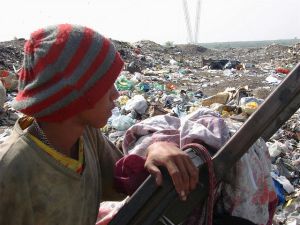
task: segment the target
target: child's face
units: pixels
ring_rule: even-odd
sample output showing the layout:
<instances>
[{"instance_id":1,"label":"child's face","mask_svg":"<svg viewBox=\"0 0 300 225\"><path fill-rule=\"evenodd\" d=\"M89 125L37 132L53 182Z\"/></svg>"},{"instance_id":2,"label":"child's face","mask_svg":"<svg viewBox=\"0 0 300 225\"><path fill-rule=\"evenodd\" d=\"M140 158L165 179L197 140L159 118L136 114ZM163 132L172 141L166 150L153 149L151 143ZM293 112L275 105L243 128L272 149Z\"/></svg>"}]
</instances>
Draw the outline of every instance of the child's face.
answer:
<instances>
[{"instance_id":1,"label":"child's face","mask_svg":"<svg viewBox=\"0 0 300 225\"><path fill-rule=\"evenodd\" d=\"M108 118L111 116L111 112L114 107L115 107L114 100L116 100L119 96L119 94L114 85L107 91L107 92L93 107L93 108L85 110L79 114L79 118L84 125L89 125L96 128L100 128L104 126L107 122Z\"/></svg>"}]
</instances>

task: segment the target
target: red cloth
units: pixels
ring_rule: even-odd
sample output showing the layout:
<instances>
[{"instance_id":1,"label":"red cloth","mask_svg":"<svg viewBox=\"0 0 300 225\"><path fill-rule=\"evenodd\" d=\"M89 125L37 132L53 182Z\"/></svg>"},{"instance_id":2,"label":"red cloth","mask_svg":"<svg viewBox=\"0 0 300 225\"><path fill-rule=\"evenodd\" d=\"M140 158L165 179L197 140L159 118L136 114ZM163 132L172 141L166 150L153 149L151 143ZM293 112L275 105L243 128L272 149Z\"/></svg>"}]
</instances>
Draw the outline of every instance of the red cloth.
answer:
<instances>
[{"instance_id":1,"label":"red cloth","mask_svg":"<svg viewBox=\"0 0 300 225\"><path fill-rule=\"evenodd\" d=\"M275 215L276 208L278 203L278 199L276 197L276 199L270 202L269 203L269 220L267 224L268 225L272 225L274 215Z\"/></svg>"},{"instance_id":2,"label":"red cloth","mask_svg":"<svg viewBox=\"0 0 300 225\"><path fill-rule=\"evenodd\" d=\"M279 73L287 74L291 71L288 69L287 69L279 67L279 68L276 69L276 72Z\"/></svg>"},{"instance_id":3,"label":"red cloth","mask_svg":"<svg viewBox=\"0 0 300 225\"><path fill-rule=\"evenodd\" d=\"M116 162L115 167L115 185L117 190L122 193L129 195L133 194L133 193L142 183L149 175L149 172L144 168L145 160L143 157L137 155L131 154L133 155L129 155L125 156Z\"/></svg>"}]
</instances>

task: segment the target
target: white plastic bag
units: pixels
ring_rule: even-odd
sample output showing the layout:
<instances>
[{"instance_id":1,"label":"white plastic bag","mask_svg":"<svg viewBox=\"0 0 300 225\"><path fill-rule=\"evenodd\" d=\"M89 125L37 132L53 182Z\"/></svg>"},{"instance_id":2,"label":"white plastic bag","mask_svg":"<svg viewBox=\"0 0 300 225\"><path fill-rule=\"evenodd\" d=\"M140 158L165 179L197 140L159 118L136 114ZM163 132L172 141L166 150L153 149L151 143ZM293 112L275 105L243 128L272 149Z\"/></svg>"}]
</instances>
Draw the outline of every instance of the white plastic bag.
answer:
<instances>
[{"instance_id":1,"label":"white plastic bag","mask_svg":"<svg viewBox=\"0 0 300 225\"><path fill-rule=\"evenodd\" d=\"M130 111L130 110L134 110L138 113L142 115L145 113L148 107L148 105L146 99L141 95L136 95L132 97L134 98L129 99L126 105L125 106L125 110Z\"/></svg>"},{"instance_id":2,"label":"white plastic bag","mask_svg":"<svg viewBox=\"0 0 300 225\"><path fill-rule=\"evenodd\" d=\"M123 131L128 129L129 128L134 124L135 124L135 120L130 117L126 115L120 115L116 117L111 121L111 126L117 130L119 131Z\"/></svg>"}]
</instances>

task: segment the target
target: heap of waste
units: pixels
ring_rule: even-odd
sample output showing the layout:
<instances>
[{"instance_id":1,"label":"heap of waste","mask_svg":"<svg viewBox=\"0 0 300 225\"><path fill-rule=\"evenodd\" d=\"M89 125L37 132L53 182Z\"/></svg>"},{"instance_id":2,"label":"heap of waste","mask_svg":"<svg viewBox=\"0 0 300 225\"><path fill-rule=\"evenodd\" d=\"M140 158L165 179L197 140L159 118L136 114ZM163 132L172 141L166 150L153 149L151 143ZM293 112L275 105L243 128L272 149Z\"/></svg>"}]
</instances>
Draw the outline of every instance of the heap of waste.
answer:
<instances>
[{"instance_id":1,"label":"heap of waste","mask_svg":"<svg viewBox=\"0 0 300 225\"><path fill-rule=\"evenodd\" d=\"M231 119L236 121L243 122L257 109L297 63L300 58L300 43L293 46L272 45L259 48L208 49L197 45L185 45L163 46L150 41L143 41L132 43L113 41L125 62L125 69L117 79L115 84L121 95L117 100L117 107L113 110L112 115L107 124L102 130L118 147L122 149L122 143L125 132L131 126L147 118L157 115L169 114L180 118L187 115L200 107L208 107L219 113L222 117ZM298 110L267 143L272 162L272 170L271 174L279 201L273 224L300 224L300 181L299 177L300 169L300 111ZM22 115L14 110L11 106L11 102L16 94L18 82L17 72L22 63L24 39L12 40L14 41L0 43L0 143L4 141L10 133L10 129L16 120Z\"/></svg>"}]
</instances>

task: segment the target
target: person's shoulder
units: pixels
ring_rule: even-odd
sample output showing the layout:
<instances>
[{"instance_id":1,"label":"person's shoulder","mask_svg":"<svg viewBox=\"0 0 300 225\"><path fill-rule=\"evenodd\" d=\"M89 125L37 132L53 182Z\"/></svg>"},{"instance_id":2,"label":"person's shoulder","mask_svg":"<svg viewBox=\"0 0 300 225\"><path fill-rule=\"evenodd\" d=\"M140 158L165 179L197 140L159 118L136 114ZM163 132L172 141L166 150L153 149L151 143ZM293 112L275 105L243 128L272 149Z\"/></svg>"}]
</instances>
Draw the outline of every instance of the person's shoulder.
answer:
<instances>
[{"instance_id":1,"label":"person's shoulder","mask_svg":"<svg viewBox=\"0 0 300 225\"><path fill-rule=\"evenodd\" d=\"M0 193L4 190L9 190L14 191L22 189L25 186L23 185L32 178L33 169L35 162L31 159L33 159L31 152L28 148L28 146L21 136L14 138L9 138L4 143L0 145Z\"/></svg>"},{"instance_id":2,"label":"person's shoulder","mask_svg":"<svg viewBox=\"0 0 300 225\"><path fill-rule=\"evenodd\" d=\"M25 150L29 147L20 135L11 134L3 143L0 144L0 173L4 172L5 170L9 170L13 167L19 167L21 164L26 163L27 159L31 157L27 155L29 151Z\"/></svg>"},{"instance_id":3,"label":"person's shoulder","mask_svg":"<svg viewBox=\"0 0 300 225\"><path fill-rule=\"evenodd\" d=\"M9 155L17 155L18 153L22 148L25 144L24 140L22 140L24 135L27 134L21 128L19 124L19 120L17 120L14 126L9 130L8 135L5 139L0 142L0 159L2 162L4 157L5 158Z\"/></svg>"}]
</instances>

